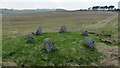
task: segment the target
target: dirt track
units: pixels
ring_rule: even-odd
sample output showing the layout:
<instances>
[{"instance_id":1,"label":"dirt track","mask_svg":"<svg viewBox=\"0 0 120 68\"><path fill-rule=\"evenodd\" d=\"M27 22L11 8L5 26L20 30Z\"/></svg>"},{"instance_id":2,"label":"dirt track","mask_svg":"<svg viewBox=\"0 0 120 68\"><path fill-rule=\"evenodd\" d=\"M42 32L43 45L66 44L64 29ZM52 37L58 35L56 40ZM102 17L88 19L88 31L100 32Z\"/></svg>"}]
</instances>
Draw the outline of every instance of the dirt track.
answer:
<instances>
[{"instance_id":1,"label":"dirt track","mask_svg":"<svg viewBox=\"0 0 120 68\"><path fill-rule=\"evenodd\" d=\"M94 24L88 26L91 27L91 26L94 27L98 27L96 28L106 26L109 22L110 24L110 20L111 21L118 17L118 14L116 13L113 15L112 15L109 17L98 22Z\"/></svg>"},{"instance_id":2,"label":"dirt track","mask_svg":"<svg viewBox=\"0 0 120 68\"><path fill-rule=\"evenodd\" d=\"M102 56L103 59L101 61L101 65L104 66L118 66L119 65L118 61L119 59L118 58L120 57L118 53L118 46L113 46L115 47L107 45L103 43L99 43L96 47L97 50L101 53L102 53L103 57Z\"/></svg>"}]
</instances>

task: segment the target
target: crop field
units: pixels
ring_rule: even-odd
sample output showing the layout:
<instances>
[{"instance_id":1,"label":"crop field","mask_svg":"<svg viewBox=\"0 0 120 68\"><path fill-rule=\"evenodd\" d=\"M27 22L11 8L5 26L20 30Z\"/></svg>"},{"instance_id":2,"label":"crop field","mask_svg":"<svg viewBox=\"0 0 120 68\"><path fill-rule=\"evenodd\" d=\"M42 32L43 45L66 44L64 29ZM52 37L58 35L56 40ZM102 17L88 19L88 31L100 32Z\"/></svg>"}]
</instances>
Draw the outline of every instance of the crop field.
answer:
<instances>
[{"instance_id":1,"label":"crop field","mask_svg":"<svg viewBox=\"0 0 120 68\"><path fill-rule=\"evenodd\" d=\"M45 12L27 13L23 13L19 14L15 13L9 14L3 14L2 17L2 46L3 50L2 53L3 65L8 66L79 66L77 65L86 66L103 66L105 65L110 66L108 65L118 66L118 50L119 45L118 40L118 14L117 12L109 11L76 11L72 12ZM89 36L93 38L95 43L95 49L90 49L85 47L84 44L84 40L85 36L82 35L82 31L94 32L93 33L95 34L89 34ZM42 50L43 44L43 40L46 38L51 38L55 44L55 46L56 50L50 53L46 53ZM26 41L26 35L30 34L32 32L36 32L36 29L40 26L42 27L43 35L40 36L34 35L35 39L35 44L27 44ZM66 26L68 32L62 34L58 33L59 30L62 25ZM110 37L106 36L104 35L110 35ZM117 56L113 56L113 55L117 55ZM111 57L107 56L110 55ZM106 47L106 49L103 48Z\"/></svg>"},{"instance_id":2,"label":"crop field","mask_svg":"<svg viewBox=\"0 0 120 68\"><path fill-rule=\"evenodd\" d=\"M62 25L66 25L68 29L68 31L77 31L88 30L95 31L99 32L103 30L106 31L110 32L111 33L116 33L118 28L117 29L118 21L117 16L117 12L105 12L99 11L101 12L97 11L81 11L77 12L45 12L37 13L17 14L3 14L2 18L3 24L2 22L3 28L3 35L7 36L8 35L12 35L14 34L19 35L29 33L36 30L37 27L40 26L42 27L44 32L54 32L58 31L60 26Z\"/></svg>"}]
</instances>

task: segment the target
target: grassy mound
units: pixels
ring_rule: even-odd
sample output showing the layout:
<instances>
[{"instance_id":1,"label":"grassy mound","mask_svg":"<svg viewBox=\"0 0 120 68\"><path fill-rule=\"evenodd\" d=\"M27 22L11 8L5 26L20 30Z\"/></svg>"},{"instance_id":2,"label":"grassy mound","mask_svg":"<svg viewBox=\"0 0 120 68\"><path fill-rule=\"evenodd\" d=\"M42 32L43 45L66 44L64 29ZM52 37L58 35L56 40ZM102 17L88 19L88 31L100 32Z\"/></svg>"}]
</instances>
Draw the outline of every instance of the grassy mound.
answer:
<instances>
[{"instance_id":1,"label":"grassy mound","mask_svg":"<svg viewBox=\"0 0 120 68\"><path fill-rule=\"evenodd\" d=\"M36 36L35 34L35 40L36 40L35 44L26 44L26 36L21 36L14 38L8 39L4 39L3 42L3 50L2 54L3 58L3 61L13 61L19 65L31 66L50 65L81 65L92 65L94 63L98 65L101 58L101 54L96 51L98 50L89 49L85 47L83 43L84 41L84 36L82 35L78 32L70 32L62 34L58 33L50 32L52 33L45 33L41 36ZM46 37L50 38L54 41L55 45L54 45L56 49L54 52L50 53L44 53L44 51L42 49L43 45L43 41ZM89 35L96 41L94 42L99 42L98 38L96 36L92 35Z\"/></svg>"}]
</instances>

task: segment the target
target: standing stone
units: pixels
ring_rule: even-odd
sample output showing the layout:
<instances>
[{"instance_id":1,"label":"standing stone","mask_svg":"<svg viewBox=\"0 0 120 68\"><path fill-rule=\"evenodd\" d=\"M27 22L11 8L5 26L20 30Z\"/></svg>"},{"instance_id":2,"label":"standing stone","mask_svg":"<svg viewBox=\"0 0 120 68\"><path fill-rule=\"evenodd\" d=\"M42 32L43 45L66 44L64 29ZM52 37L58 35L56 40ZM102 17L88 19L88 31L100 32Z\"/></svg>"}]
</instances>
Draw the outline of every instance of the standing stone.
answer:
<instances>
[{"instance_id":1,"label":"standing stone","mask_svg":"<svg viewBox=\"0 0 120 68\"><path fill-rule=\"evenodd\" d=\"M27 43L35 43L35 40L33 34L29 34L28 36L27 34Z\"/></svg>"},{"instance_id":2,"label":"standing stone","mask_svg":"<svg viewBox=\"0 0 120 68\"><path fill-rule=\"evenodd\" d=\"M35 33L33 32L30 33L33 35L35 35Z\"/></svg>"},{"instance_id":3,"label":"standing stone","mask_svg":"<svg viewBox=\"0 0 120 68\"><path fill-rule=\"evenodd\" d=\"M88 31L84 31L83 34L84 36L88 36Z\"/></svg>"},{"instance_id":4,"label":"standing stone","mask_svg":"<svg viewBox=\"0 0 120 68\"><path fill-rule=\"evenodd\" d=\"M40 26L38 29L37 27L36 35L42 35L43 34L42 29Z\"/></svg>"},{"instance_id":5,"label":"standing stone","mask_svg":"<svg viewBox=\"0 0 120 68\"><path fill-rule=\"evenodd\" d=\"M66 26L61 26L59 33L63 33L67 32L67 30Z\"/></svg>"},{"instance_id":6,"label":"standing stone","mask_svg":"<svg viewBox=\"0 0 120 68\"><path fill-rule=\"evenodd\" d=\"M94 40L93 39L89 37L85 37L85 46L90 48L94 48Z\"/></svg>"},{"instance_id":7,"label":"standing stone","mask_svg":"<svg viewBox=\"0 0 120 68\"><path fill-rule=\"evenodd\" d=\"M44 45L43 48L44 49L48 52L50 52L54 50L54 45L53 41L49 38L45 38L43 42Z\"/></svg>"}]
</instances>

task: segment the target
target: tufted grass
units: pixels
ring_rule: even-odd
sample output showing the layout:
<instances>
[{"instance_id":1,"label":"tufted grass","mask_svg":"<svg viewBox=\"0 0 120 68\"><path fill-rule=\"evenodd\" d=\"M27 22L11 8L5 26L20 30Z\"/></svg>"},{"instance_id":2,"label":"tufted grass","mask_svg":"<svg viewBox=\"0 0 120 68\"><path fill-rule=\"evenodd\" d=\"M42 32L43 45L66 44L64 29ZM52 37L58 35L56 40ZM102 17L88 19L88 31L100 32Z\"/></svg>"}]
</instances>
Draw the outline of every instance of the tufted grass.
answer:
<instances>
[{"instance_id":1,"label":"tufted grass","mask_svg":"<svg viewBox=\"0 0 120 68\"><path fill-rule=\"evenodd\" d=\"M12 38L9 38L3 39L7 41L3 41L3 49L2 54L4 63L6 61L14 61L17 65L22 66L42 66L46 65L50 66L61 65L67 66L68 65L74 66L75 65L92 65L94 62L97 65L99 65L99 62L101 58L101 54L96 51L98 50L90 49L85 47L83 41L84 43L84 36L79 33L81 32L71 32L60 34L61 33L50 32L46 33L45 33L41 36L34 36L36 41L35 44L26 44L26 36L20 36ZM50 38L54 41L54 45L56 50L50 53L46 53L42 50L43 44L43 40L46 38ZM96 36L90 35L96 41L94 42L99 42L98 38Z\"/></svg>"}]
</instances>

